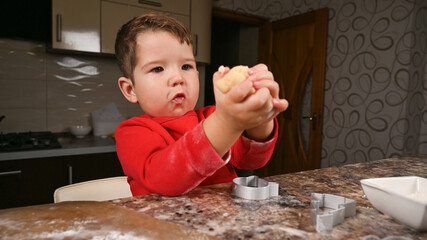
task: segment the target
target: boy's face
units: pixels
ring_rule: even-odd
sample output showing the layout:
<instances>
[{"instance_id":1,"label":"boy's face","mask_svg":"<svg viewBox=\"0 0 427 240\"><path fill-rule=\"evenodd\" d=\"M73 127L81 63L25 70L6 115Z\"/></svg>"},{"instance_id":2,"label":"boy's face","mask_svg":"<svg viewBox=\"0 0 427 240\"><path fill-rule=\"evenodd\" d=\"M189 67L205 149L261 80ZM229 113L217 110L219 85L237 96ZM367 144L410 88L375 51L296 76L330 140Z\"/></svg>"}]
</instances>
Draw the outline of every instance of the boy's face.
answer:
<instances>
[{"instance_id":1,"label":"boy's face","mask_svg":"<svg viewBox=\"0 0 427 240\"><path fill-rule=\"evenodd\" d=\"M168 117L181 116L194 109L197 102L199 91L199 81L192 47L185 43L181 44L177 38L168 32L162 31L152 31L137 35L136 59L136 63L134 71L134 82L132 83L130 79L126 79L128 85L125 91L120 81L125 81L120 77L119 84L122 91L127 99L132 102L138 102L141 108L149 115L153 117ZM129 96L126 96L126 90Z\"/></svg>"}]
</instances>

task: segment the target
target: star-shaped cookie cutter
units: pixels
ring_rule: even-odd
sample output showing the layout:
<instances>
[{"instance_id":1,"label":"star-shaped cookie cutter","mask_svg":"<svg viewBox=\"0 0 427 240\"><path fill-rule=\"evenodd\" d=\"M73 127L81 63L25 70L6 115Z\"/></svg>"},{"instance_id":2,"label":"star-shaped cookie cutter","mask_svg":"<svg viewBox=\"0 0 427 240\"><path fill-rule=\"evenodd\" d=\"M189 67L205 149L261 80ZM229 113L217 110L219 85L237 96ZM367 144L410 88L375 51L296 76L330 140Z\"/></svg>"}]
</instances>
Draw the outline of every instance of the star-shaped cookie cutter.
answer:
<instances>
[{"instance_id":1,"label":"star-shaped cookie cutter","mask_svg":"<svg viewBox=\"0 0 427 240\"><path fill-rule=\"evenodd\" d=\"M232 194L238 197L251 200L262 200L266 199L270 197L278 196L279 189L279 185L274 182L269 182L265 180L258 178L258 176L249 176L247 177L238 177L234 179L233 178Z\"/></svg>"},{"instance_id":2,"label":"star-shaped cookie cutter","mask_svg":"<svg viewBox=\"0 0 427 240\"><path fill-rule=\"evenodd\" d=\"M351 217L356 215L356 201L354 200L335 195L329 194L311 193L311 222L316 231L330 230L336 225L343 223L345 217ZM335 209L323 214L320 214L320 208L330 208Z\"/></svg>"}]
</instances>

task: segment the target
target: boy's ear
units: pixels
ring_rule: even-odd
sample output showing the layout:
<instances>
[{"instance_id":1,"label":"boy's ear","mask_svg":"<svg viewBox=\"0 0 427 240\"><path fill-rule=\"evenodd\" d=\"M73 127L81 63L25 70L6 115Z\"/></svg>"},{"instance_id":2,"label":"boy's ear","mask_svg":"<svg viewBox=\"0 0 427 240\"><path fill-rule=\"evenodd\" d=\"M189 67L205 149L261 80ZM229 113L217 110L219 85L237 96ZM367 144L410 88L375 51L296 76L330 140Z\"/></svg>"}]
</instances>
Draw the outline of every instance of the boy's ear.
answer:
<instances>
[{"instance_id":1,"label":"boy's ear","mask_svg":"<svg viewBox=\"0 0 427 240\"><path fill-rule=\"evenodd\" d=\"M132 82L131 79L124 77L120 77L118 80L118 84L120 89L122 93L129 102L133 103L137 103L138 100L134 91L134 87Z\"/></svg>"}]
</instances>

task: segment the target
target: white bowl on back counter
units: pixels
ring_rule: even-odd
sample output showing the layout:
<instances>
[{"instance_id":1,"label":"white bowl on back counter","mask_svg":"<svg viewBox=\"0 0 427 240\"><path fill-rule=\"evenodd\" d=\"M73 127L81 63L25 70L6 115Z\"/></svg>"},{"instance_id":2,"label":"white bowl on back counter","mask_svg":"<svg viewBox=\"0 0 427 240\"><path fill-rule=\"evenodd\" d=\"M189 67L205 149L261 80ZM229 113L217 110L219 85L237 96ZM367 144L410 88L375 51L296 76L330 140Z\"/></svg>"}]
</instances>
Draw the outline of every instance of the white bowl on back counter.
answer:
<instances>
[{"instance_id":1,"label":"white bowl on back counter","mask_svg":"<svg viewBox=\"0 0 427 240\"><path fill-rule=\"evenodd\" d=\"M368 199L374 207L380 211L417 230L422 231L427 231L427 179L425 178L414 176L406 176L404 177L374 178L361 180L363 190Z\"/></svg>"},{"instance_id":2,"label":"white bowl on back counter","mask_svg":"<svg viewBox=\"0 0 427 240\"><path fill-rule=\"evenodd\" d=\"M75 136L78 138L83 138L91 132L92 128L91 126L85 125L72 125L74 126L70 126L70 132Z\"/></svg>"}]
</instances>

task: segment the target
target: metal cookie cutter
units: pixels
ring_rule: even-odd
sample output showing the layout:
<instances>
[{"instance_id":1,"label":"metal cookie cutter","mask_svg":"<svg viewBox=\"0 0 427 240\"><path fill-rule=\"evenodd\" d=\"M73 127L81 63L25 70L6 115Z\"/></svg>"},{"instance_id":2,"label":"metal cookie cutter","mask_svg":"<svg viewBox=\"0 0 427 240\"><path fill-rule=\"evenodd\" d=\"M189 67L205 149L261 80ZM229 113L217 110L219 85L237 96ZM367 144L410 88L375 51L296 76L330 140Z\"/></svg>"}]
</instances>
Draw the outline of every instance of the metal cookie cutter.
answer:
<instances>
[{"instance_id":1,"label":"metal cookie cutter","mask_svg":"<svg viewBox=\"0 0 427 240\"><path fill-rule=\"evenodd\" d=\"M345 217L350 217L356 215L356 201L339 196L329 194L311 193L311 222L316 231L330 230L336 225L343 223ZM324 214L319 214L320 209L322 207L335 209L328 212Z\"/></svg>"},{"instance_id":2,"label":"metal cookie cutter","mask_svg":"<svg viewBox=\"0 0 427 240\"><path fill-rule=\"evenodd\" d=\"M278 196L279 189L279 185L274 182L269 182L265 180L260 179L256 176L250 176L248 177L240 177L233 179L232 194L238 197L251 200L261 200L269 198L269 197Z\"/></svg>"}]
</instances>

